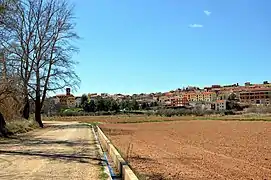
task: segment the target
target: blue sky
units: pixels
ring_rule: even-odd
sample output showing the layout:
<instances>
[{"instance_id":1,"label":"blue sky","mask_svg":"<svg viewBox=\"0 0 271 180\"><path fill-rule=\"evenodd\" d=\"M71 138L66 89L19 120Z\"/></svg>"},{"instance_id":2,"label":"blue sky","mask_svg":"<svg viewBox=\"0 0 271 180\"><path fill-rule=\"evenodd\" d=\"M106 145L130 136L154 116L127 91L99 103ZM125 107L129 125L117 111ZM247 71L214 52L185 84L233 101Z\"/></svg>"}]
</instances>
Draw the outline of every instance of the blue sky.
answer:
<instances>
[{"instance_id":1,"label":"blue sky","mask_svg":"<svg viewBox=\"0 0 271 180\"><path fill-rule=\"evenodd\" d=\"M271 1L265 0L159 0L73 0L76 6L75 11L77 18L77 32L83 38L75 44L80 48L80 52L74 57L80 64L75 68L82 81L80 88L75 94L92 92L121 93L130 94L134 93L166 91L189 85L202 87L214 84L224 84L243 83L247 81L259 83L265 80L270 80L271 54Z\"/></svg>"}]
</instances>

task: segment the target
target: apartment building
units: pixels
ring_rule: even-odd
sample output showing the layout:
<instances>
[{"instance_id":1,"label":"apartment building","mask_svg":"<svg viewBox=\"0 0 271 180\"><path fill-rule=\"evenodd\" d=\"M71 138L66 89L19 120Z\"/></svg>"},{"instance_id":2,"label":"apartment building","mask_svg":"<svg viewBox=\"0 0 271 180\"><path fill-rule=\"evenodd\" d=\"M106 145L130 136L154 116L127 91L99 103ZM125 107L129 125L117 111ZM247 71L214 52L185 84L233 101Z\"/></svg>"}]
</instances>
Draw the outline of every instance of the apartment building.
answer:
<instances>
[{"instance_id":1,"label":"apartment building","mask_svg":"<svg viewBox=\"0 0 271 180\"><path fill-rule=\"evenodd\" d=\"M194 92L190 92L188 93L184 93L183 96L185 98L190 102L196 102L197 100L197 94Z\"/></svg>"},{"instance_id":2,"label":"apartment building","mask_svg":"<svg viewBox=\"0 0 271 180\"><path fill-rule=\"evenodd\" d=\"M214 92L204 92L200 93L203 95L203 101L208 102L212 102L216 100L216 93Z\"/></svg>"},{"instance_id":3,"label":"apartment building","mask_svg":"<svg viewBox=\"0 0 271 180\"><path fill-rule=\"evenodd\" d=\"M167 105L167 106L171 104L171 100L169 99L171 99L173 95L170 93L163 93L159 98L159 102L163 105Z\"/></svg>"},{"instance_id":4,"label":"apartment building","mask_svg":"<svg viewBox=\"0 0 271 180\"><path fill-rule=\"evenodd\" d=\"M189 105L189 102L187 98L182 96L176 96L169 98L165 103L166 106L173 107L180 107Z\"/></svg>"},{"instance_id":5,"label":"apartment building","mask_svg":"<svg viewBox=\"0 0 271 180\"><path fill-rule=\"evenodd\" d=\"M200 93L196 93L196 97L198 102L200 102L204 101L204 97L203 92L198 92Z\"/></svg>"},{"instance_id":6,"label":"apartment building","mask_svg":"<svg viewBox=\"0 0 271 180\"><path fill-rule=\"evenodd\" d=\"M204 102L212 102L216 100L216 93L212 92L203 92L197 91L199 92L188 92L176 93L179 95L175 95L172 93L168 93L163 96L159 97L160 103L161 101L163 105L167 106L176 107L189 105L189 103Z\"/></svg>"},{"instance_id":7,"label":"apartment building","mask_svg":"<svg viewBox=\"0 0 271 180\"><path fill-rule=\"evenodd\" d=\"M218 111L221 111L226 110L227 107L226 106L227 101L225 100L216 100L214 104L214 109Z\"/></svg>"},{"instance_id":8,"label":"apartment building","mask_svg":"<svg viewBox=\"0 0 271 180\"><path fill-rule=\"evenodd\" d=\"M271 101L271 88L256 88L254 89L250 89L246 91L240 92L240 100L242 103L258 105L270 105Z\"/></svg>"},{"instance_id":9,"label":"apartment building","mask_svg":"<svg viewBox=\"0 0 271 180\"><path fill-rule=\"evenodd\" d=\"M214 92L194 92L192 93L184 93L182 96L185 98L190 102L211 102L216 100L216 93Z\"/></svg>"}]
</instances>

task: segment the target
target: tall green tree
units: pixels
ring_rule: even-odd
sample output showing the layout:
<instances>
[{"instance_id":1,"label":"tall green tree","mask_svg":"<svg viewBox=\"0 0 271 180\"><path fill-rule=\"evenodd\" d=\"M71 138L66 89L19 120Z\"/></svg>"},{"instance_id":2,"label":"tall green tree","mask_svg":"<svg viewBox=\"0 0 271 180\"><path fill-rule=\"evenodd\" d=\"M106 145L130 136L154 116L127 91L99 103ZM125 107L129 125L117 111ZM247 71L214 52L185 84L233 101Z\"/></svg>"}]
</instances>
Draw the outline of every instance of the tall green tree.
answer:
<instances>
[{"instance_id":1,"label":"tall green tree","mask_svg":"<svg viewBox=\"0 0 271 180\"><path fill-rule=\"evenodd\" d=\"M111 98L108 98L104 99L104 111L110 111L111 109L111 104L113 99Z\"/></svg>"},{"instance_id":2,"label":"tall green tree","mask_svg":"<svg viewBox=\"0 0 271 180\"><path fill-rule=\"evenodd\" d=\"M82 106L84 111L89 112L95 112L96 110L96 105L94 101L95 100L91 100L88 102L84 102L84 104Z\"/></svg>"},{"instance_id":3,"label":"tall green tree","mask_svg":"<svg viewBox=\"0 0 271 180\"><path fill-rule=\"evenodd\" d=\"M120 107L122 110L129 110L130 106L129 108L129 104L130 104L128 100L123 100L122 102L121 100Z\"/></svg>"},{"instance_id":4,"label":"tall green tree","mask_svg":"<svg viewBox=\"0 0 271 180\"><path fill-rule=\"evenodd\" d=\"M95 102L97 110L98 111L105 111L106 107L105 109L105 102L103 98L99 97Z\"/></svg>"},{"instance_id":5,"label":"tall green tree","mask_svg":"<svg viewBox=\"0 0 271 180\"><path fill-rule=\"evenodd\" d=\"M111 109L109 110L114 111L118 112L120 110L120 106L118 102L116 100L112 100L111 103Z\"/></svg>"},{"instance_id":6,"label":"tall green tree","mask_svg":"<svg viewBox=\"0 0 271 180\"><path fill-rule=\"evenodd\" d=\"M95 112L97 108L96 107L94 100L92 100L88 103L89 105L89 112Z\"/></svg>"},{"instance_id":7,"label":"tall green tree","mask_svg":"<svg viewBox=\"0 0 271 180\"><path fill-rule=\"evenodd\" d=\"M134 98L130 103L130 109L133 110L139 110L139 104Z\"/></svg>"},{"instance_id":8,"label":"tall green tree","mask_svg":"<svg viewBox=\"0 0 271 180\"><path fill-rule=\"evenodd\" d=\"M83 94L81 98L81 103L80 104L82 108L87 102L88 104L88 96L85 94Z\"/></svg>"}]
</instances>

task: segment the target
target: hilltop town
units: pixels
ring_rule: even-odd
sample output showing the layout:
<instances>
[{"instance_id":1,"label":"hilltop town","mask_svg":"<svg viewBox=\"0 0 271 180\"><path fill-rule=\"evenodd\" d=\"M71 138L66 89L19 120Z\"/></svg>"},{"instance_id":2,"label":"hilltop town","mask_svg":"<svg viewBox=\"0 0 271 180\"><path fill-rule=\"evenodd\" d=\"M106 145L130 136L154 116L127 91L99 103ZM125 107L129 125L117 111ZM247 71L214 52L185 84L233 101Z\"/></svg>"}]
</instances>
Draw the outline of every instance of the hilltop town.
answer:
<instances>
[{"instance_id":1,"label":"hilltop town","mask_svg":"<svg viewBox=\"0 0 271 180\"><path fill-rule=\"evenodd\" d=\"M228 85L220 86L222 85L213 85L209 87L205 87L201 89L197 87L190 86L185 88L181 88L173 90L166 92L159 92L147 94L142 93L140 94L127 95L121 94L116 94L100 93L102 94L94 93L88 93L87 96L89 101L93 100L94 101L100 98L106 99L110 98L118 102L135 100L141 108L143 104L152 105L168 108L180 108L187 107L185 108L193 107L198 104L202 104L205 109L211 109L221 111L228 109L226 104L228 100L235 100L238 104L243 105L259 105L266 106L270 105L271 99L271 82L265 81L261 84L253 84L249 82L244 83L244 85L239 85L239 83ZM66 94L59 94L52 97L54 104L60 104L61 107L65 107L70 108L80 107L82 100L82 96L75 96L70 92L70 88L66 88Z\"/></svg>"}]
</instances>

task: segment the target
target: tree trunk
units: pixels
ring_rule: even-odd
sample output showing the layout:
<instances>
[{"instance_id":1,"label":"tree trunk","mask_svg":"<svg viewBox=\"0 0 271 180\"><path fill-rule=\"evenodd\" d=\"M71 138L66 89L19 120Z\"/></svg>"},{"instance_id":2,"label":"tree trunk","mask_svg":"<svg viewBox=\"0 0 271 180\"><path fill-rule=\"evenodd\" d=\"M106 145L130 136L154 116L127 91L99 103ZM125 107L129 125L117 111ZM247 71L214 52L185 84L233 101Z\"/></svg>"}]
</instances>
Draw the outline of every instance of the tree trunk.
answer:
<instances>
[{"instance_id":1,"label":"tree trunk","mask_svg":"<svg viewBox=\"0 0 271 180\"><path fill-rule=\"evenodd\" d=\"M44 127L41 119L41 109L40 96L35 97L37 98L35 101L35 119L38 123L41 128L43 128Z\"/></svg>"},{"instance_id":2,"label":"tree trunk","mask_svg":"<svg viewBox=\"0 0 271 180\"><path fill-rule=\"evenodd\" d=\"M1 136L7 137L8 132L7 131L6 126L5 128L6 124L6 123L2 114L0 112L0 136L3 135Z\"/></svg>"},{"instance_id":3,"label":"tree trunk","mask_svg":"<svg viewBox=\"0 0 271 180\"><path fill-rule=\"evenodd\" d=\"M23 118L28 119L29 119L30 109L29 99L27 97L25 100L25 105L23 111Z\"/></svg>"}]
</instances>

